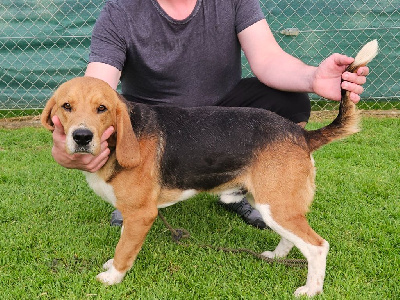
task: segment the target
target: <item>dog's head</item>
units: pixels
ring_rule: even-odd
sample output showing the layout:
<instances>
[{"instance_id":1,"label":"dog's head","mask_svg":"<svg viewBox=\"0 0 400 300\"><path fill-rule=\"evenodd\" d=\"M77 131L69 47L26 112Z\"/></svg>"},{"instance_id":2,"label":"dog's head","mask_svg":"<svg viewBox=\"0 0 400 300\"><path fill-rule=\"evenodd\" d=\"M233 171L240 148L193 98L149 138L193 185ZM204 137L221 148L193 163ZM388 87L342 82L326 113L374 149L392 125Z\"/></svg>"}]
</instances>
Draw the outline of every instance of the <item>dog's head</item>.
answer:
<instances>
[{"instance_id":1,"label":"dog's head","mask_svg":"<svg viewBox=\"0 0 400 300\"><path fill-rule=\"evenodd\" d=\"M46 105L41 116L41 122L48 129L54 131L54 126L52 119L55 114L59 119L64 128L66 136L66 150L68 154L83 153L89 153L93 155L98 155L101 150L100 140L102 135L107 128L113 126L116 133L109 139L109 144L113 144L116 136L116 151L117 159L121 166L126 167L135 167L139 162L139 144L133 131L126 105L121 99L117 92L112 89L107 83L99 79L88 77L78 77L64 83L57 89Z\"/></svg>"}]
</instances>

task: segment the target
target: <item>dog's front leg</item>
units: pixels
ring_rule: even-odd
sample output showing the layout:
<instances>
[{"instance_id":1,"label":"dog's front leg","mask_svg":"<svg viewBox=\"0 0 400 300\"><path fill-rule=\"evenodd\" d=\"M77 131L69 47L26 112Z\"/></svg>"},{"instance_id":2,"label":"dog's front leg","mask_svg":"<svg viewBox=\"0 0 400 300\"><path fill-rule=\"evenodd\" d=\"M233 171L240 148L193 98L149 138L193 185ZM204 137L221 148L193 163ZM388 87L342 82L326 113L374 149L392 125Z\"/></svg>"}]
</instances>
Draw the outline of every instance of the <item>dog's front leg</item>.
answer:
<instances>
[{"instance_id":1,"label":"dog's front leg","mask_svg":"<svg viewBox=\"0 0 400 300\"><path fill-rule=\"evenodd\" d=\"M144 242L146 236L158 214L157 207L152 207L147 206L143 207L137 208L134 211L124 215L123 224L124 224L120 239L116 248L114 259L111 259L102 266L107 270L99 274L95 277L101 282L107 285L111 285L119 283L122 281L126 273L132 266Z\"/></svg>"}]
</instances>

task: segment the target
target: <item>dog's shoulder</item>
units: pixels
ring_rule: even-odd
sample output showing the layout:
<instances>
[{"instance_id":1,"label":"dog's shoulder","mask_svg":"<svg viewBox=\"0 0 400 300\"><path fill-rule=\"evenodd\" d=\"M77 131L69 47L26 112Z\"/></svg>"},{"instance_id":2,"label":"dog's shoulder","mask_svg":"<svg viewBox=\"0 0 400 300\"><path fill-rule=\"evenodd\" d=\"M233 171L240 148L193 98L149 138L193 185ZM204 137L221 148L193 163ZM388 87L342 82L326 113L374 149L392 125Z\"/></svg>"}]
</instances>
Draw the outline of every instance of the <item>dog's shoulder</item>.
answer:
<instances>
[{"instance_id":1,"label":"dog's shoulder","mask_svg":"<svg viewBox=\"0 0 400 300\"><path fill-rule=\"evenodd\" d=\"M156 111L149 105L138 103L134 103L127 101L124 103L126 103L130 118L133 130L137 137L138 138L146 138L150 136L159 135L160 131L159 120L158 120Z\"/></svg>"}]
</instances>

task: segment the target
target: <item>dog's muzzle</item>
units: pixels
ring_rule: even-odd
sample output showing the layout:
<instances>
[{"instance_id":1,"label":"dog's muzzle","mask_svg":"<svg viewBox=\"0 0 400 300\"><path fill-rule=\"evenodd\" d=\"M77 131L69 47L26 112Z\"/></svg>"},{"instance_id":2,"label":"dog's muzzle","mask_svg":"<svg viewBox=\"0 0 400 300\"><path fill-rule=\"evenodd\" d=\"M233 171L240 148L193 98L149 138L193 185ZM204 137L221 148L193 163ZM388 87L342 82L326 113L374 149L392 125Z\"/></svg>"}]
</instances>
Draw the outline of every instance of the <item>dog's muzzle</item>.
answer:
<instances>
[{"instance_id":1,"label":"dog's muzzle","mask_svg":"<svg viewBox=\"0 0 400 300\"><path fill-rule=\"evenodd\" d=\"M93 138L93 134L90 130L86 129L78 129L73 132L73 138L77 145L80 146L86 146L91 142Z\"/></svg>"},{"instance_id":2,"label":"dog's muzzle","mask_svg":"<svg viewBox=\"0 0 400 300\"><path fill-rule=\"evenodd\" d=\"M79 152L90 153L93 151L91 143L93 140L94 135L92 131L86 128L78 128L72 132L72 138L75 143L75 148L73 152L77 153Z\"/></svg>"}]
</instances>

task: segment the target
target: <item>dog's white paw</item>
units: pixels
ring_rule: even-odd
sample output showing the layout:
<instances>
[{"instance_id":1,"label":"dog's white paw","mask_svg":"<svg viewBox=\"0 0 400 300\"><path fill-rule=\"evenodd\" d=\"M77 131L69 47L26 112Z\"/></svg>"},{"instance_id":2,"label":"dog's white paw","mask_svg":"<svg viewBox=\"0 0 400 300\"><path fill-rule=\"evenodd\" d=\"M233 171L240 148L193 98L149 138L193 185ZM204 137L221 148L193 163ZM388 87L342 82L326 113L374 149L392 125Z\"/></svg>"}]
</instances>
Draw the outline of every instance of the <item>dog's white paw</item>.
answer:
<instances>
[{"instance_id":1,"label":"dog's white paw","mask_svg":"<svg viewBox=\"0 0 400 300\"><path fill-rule=\"evenodd\" d=\"M108 260L103 266L103 268L107 270L107 271L101 273L96 276L96 279L106 285L113 285L122 282L123 279L125 275L125 272L121 272L116 269L113 265L113 259Z\"/></svg>"},{"instance_id":2,"label":"dog's white paw","mask_svg":"<svg viewBox=\"0 0 400 300\"><path fill-rule=\"evenodd\" d=\"M112 267L114 259L110 259L105 263L103 265L103 269L108 270Z\"/></svg>"},{"instance_id":3,"label":"dog's white paw","mask_svg":"<svg viewBox=\"0 0 400 300\"><path fill-rule=\"evenodd\" d=\"M305 295L306 296L311 297L316 295L322 293L322 289L315 288L311 288L306 285L301 287L300 287L295 291L294 295L297 297Z\"/></svg>"},{"instance_id":4,"label":"dog's white paw","mask_svg":"<svg viewBox=\"0 0 400 300\"><path fill-rule=\"evenodd\" d=\"M264 251L266 252L262 252L261 255L268 258L275 258L276 256L274 252L272 251Z\"/></svg>"}]
</instances>

